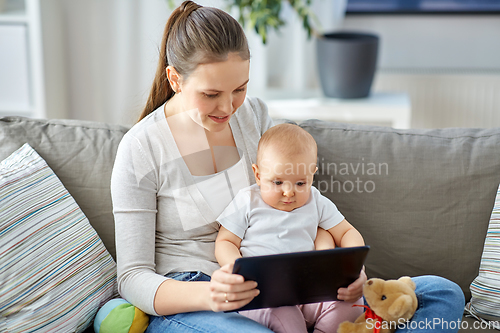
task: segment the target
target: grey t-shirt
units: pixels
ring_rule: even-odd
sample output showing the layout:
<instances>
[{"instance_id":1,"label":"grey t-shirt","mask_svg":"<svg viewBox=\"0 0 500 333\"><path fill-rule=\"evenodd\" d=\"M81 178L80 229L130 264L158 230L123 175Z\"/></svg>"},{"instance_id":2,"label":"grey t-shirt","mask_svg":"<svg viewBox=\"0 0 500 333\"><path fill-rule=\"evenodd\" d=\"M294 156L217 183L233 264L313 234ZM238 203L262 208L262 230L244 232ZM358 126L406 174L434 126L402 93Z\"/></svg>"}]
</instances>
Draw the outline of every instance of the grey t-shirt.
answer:
<instances>
[{"instance_id":1,"label":"grey t-shirt","mask_svg":"<svg viewBox=\"0 0 500 333\"><path fill-rule=\"evenodd\" d=\"M163 105L131 128L119 145L111 179L111 192L114 212L117 261L118 287L121 296L148 314L156 315L154 308L154 298L159 285L167 279L163 276L169 272L200 271L210 275L219 267L214 254L214 243L218 232L217 213L213 211L199 190L191 174L178 149L165 117ZM255 162L258 142L262 134L273 125L272 121L263 102L255 98L247 97L242 105L232 117L229 123L237 148L242 152L245 174L249 184L255 183L250 165ZM233 198L228 196L226 205Z\"/></svg>"}]
</instances>

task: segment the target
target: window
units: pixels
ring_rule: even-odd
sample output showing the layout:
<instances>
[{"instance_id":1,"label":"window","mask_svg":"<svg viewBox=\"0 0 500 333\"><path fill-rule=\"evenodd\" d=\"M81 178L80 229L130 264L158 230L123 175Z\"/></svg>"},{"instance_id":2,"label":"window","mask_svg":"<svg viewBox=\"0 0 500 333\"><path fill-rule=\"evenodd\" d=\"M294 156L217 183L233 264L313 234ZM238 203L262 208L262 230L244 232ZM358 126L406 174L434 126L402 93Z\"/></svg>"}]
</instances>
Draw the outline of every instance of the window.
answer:
<instances>
[{"instance_id":1,"label":"window","mask_svg":"<svg viewBox=\"0 0 500 333\"><path fill-rule=\"evenodd\" d=\"M500 14L500 0L348 0L347 9L347 14Z\"/></svg>"}]
</instances>

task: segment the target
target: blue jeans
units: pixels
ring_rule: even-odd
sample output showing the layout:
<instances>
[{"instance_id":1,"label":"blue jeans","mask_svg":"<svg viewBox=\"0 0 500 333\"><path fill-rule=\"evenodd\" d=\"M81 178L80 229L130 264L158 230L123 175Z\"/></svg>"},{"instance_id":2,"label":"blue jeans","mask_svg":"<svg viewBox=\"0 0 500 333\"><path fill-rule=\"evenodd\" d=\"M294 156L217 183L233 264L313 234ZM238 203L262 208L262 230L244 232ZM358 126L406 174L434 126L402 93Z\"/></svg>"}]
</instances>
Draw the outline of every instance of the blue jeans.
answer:
<instances>
[{"instance_id":1,"label":"blue jeans","mask_svg":"<svg viewBox=\"0 0 500 333\"><path fill-rule=\"evenodd\" d=\"M188 332L192 333L195 332L214 333L218 332L259 333L271 333L273 332L258 323L235 312L230 313L206 311L200 311L198 312L191 312L165 316L150 316L150 321L146 333L165 333L170 332L181 333ZM200 272L187 272L185 273L172 273L166 276L179 281L210 281L210 276Z\"/></svg>"},{"instance_id":2,"label":"blue jeans","mask_svg":"<svg viewBox=\"0 0 500 333\"><path fill-rule=\"evenodd\" d=\"M432 332L455 333L459 330L459 324L462 318L465 301L463 293L459 286L449 280L435 276L419 276L411 279L416 283L416 293L419 304L416 312L411 321L399 328L395 333L419 332L417 333ZM150 323L146 333L183 332L234 332L243 333L260 332L271 333L272 331L251 320L236 313L229 313L205 311L163 316L150 316ZM195 273L173 273L167 276L180 281L209 281L210 277L200 272Z\"/></svg>"},{"instance_id":3,"label":"blue jeans","mask_svg":"<svg viewBox=\"0 0 500 333\"><path fill-rule=\"evenodd\" d=\"M458 285L444 278L436 276L420 276L412 278L416 285L416 293L418 301L418 308L412 319L407 323L396 330L396 333L417 332L421 333L428 332L456 333L460 327L460 323L463 315L465 301L463 292Z\"/></svg>"}]
</instances>

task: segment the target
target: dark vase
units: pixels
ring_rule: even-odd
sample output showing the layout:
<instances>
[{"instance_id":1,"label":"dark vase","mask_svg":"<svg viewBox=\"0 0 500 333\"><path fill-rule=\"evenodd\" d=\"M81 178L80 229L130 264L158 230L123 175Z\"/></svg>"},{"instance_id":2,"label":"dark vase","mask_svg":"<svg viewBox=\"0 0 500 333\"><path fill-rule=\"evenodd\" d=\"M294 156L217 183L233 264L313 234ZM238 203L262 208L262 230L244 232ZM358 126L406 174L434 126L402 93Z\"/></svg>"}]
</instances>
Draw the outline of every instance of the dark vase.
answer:
<instances>
[{"instance_id":1,"label":"dark vase","mask_svg":"<svg viewBox=\"0 0 500 333\"><path fill-rule=\"evenodd\" d=\"M363 98L369 95L376 68L379 41L379 37L373 34L353 32L336 32L322 35L317 41L317 52L318 68L323 92L327 97L348 99L351 98Z\"/></svg>"}]
</instances>

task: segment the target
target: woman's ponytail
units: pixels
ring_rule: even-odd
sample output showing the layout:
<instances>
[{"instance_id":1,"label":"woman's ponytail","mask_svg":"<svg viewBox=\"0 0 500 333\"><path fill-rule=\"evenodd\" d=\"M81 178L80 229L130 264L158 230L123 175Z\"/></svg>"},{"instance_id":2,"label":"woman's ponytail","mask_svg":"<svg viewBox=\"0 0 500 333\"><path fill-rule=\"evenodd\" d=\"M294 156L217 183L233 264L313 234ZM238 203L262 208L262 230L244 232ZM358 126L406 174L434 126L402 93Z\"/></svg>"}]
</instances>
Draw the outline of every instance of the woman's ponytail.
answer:
<instances>
[{"instance_id":1,"label":"woman's ponytail","mask_svg":"<svg viewBox=\"0 0 500 333\"><path fill-rule=\"evenodd\" d=\"M169 25L167 22L163 36L160 48L160 56L154 80L145 106L138 120L139 121L155 110L160 106L164 104L167 100L171 98L173 94L173 90L170 85L167 78L166 72L166 68L168 64L166 60L166 53L165 48Z\"/></svg>"},{"instance_id":2,"label":"woman's ponytail","mask_svg":"<svg viewBox=\"0 0 500 333\"><path fill-rule=\"evenodd\" d=\"M177 28L179 24L178 23L182 16L186 17L194 10L200 7L200 6L191 1L185 1L173 11L168 20L164 29L163 35L160 47L160 54L157 68L154 80L145 106L139 118L139 121L162 105L175 94L168 80L166 73L166 68L170 65L167 56L167 44L170 33L174 27Z\"/></svg>"},{"instance_id":3,"label":"woman's ponytail","mask_svg":"<svg viewBox=\"0 0 500 333\"><path fill-rule=\"evenodd\" d=\"M160 56L155 76L147 102L140 116L139 121L165 103L175 94L168 80L166 73L167 66L173 66L184 79L202 62L214 62L224 60L229 52L238 52L243 60L248 60L250 56L247 41L242 28L236 20L222 10L210 7L203 7L191 1L185 1L174 10L167 21L163 34L160 50Z\"/></svg>"}]
</instances>

